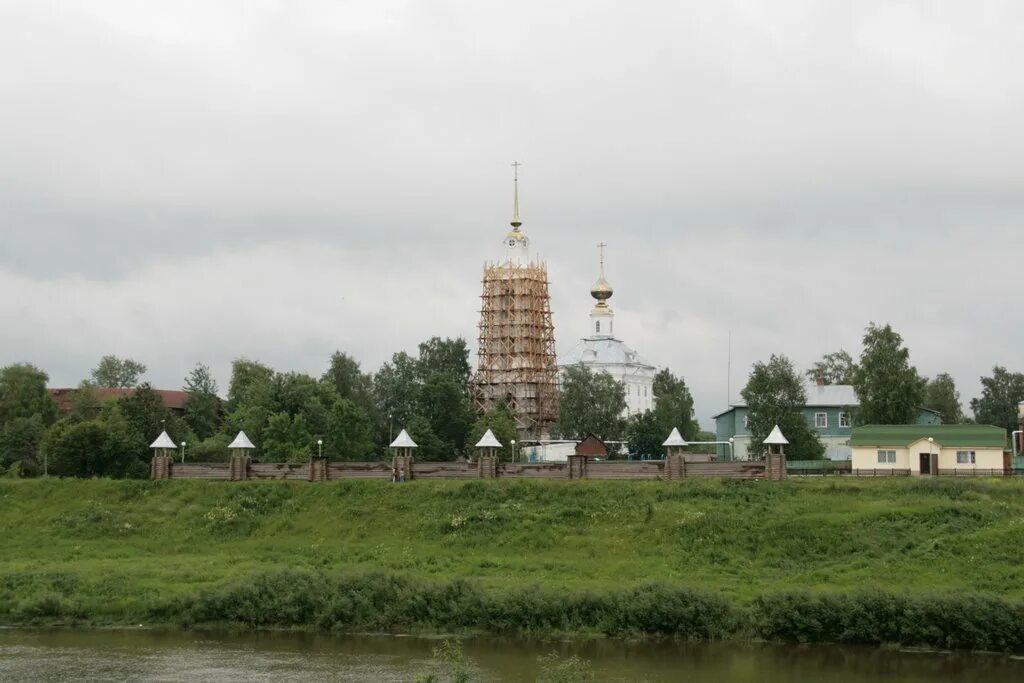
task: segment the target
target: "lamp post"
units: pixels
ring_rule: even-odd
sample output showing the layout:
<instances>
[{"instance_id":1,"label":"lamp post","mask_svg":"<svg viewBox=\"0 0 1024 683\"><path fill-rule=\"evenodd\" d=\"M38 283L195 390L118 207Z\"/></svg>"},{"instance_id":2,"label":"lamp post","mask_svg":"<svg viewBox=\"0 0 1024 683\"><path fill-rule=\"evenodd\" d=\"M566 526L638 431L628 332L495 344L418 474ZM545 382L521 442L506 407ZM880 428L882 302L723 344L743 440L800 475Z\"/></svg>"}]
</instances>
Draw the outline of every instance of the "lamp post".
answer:
<instances>
[{"instance_id":1,"label":"lamp post","mask_svg":"<svg viewBox=\"0 0 1024 683\"><path fill-rule=\"evenodd\" d=\"M929 447L929 454L928 473L931 474L931 465L934 441L934 437L928 437Z\"/></svg>"},{"instance_id":2,"label":"lamp post","mask_svg":"<svg viewBox=\"0 0 1024 683\"><path fill-rule=\"evenodd\" d=\"M185 461L185 451L187 443L187 442L183 440L181 444L181 461L183 465Z\"/></svg>"},{"instance_id":3,"label":"lamp post","mask_svg":"<svg viewBox=\"0 0 1024 683\"><path fill-rule=\"evenodd\" d=\"M322 450L323 440L318 438L317 442L318 448L318 458L322 460Z\"/></svg>"},{"instance_id":4,"label":"lamp post","mask_svg":"<svg viewBox=\"0 0 1024 683\"><path fill-rule=\"evenodd\" d=\"M735 453L734 449L735 443L735 439L732 437L728 438L730 462L735 460Z\"/></svg>"},{"instance_id":5,"label":"lamp post","mask_svg":"<svg viewBox=\"0 0 1024 683\"><path fill-rule=\"evenodd\" d=\"M512 462L515 463L516 461L516 441L517 440L513 439L509 442L511 443L512 451Z\"/></svg>"},{"instance_id":6,"label":"lamp post","mask_svg":"<svg viewBox=\"0 0 1024 683\"><path fill-rule=\"evenodd\" d=\"M389 412L388 418L389 416L389 423L390 441L394 441L393 426L393 414Z\"/></svg>"}]
</instances>

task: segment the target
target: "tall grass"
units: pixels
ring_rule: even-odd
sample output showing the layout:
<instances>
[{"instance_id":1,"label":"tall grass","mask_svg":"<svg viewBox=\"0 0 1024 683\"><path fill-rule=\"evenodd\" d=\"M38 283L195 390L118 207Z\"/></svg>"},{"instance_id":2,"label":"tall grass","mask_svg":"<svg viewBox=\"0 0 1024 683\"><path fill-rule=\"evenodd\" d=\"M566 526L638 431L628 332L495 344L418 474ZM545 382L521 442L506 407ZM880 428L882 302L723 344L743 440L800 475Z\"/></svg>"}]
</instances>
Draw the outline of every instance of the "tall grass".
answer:
<instances>
[{"instance_id":1,"label":"tall grass","mask_svg":"<svg viewBox=\"0 0 1024 683\"><path fill-rule=\"evenodd\" d=\"M438 630L542 634L557 632L654 635L699 639L750 637L801 642L897 643L1021 651L1024 589L1024 480L878 480L619 482L425 481L399 486L373 481L246 483L187 481L152 482L50 479L0 482L0 623L184 624L231 623L247 628L294 627L334 630Z\"/></svg>"}]
</instances>

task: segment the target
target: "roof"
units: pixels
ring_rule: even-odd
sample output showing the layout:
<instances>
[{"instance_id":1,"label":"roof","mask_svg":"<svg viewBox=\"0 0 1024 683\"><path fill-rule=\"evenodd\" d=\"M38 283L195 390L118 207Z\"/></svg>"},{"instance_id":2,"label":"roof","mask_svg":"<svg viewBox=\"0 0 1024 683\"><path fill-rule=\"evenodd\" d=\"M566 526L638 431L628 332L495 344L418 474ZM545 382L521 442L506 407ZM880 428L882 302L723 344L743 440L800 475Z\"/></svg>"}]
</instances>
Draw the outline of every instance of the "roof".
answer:
<instances>
[{"instance_id":1,"label":"roof","mask_svg":"<svg viewBox=\"0 0 1024 683\"><path fill-rule=\"evenodd\" d=\"M488 429L480 440L476 445L477 448L503 448L502 444L496 438L491 429Z\"/></svg>"},{"instance_id":2,"label":"roof","mask_svg":"<svg viewBox=\"0 0 1024 683\"><path fill-rule=\"evenodd\" d=\"M170 410L180 411L184 409L184 405L188 397L188 393L184 391L174 390L152 389L162 399L165 407ZM59 412L66 413L71 411L74 394L79 388L48 388L48 392L57 403ZM94 392L101 402L111 398L123 398L135 394L136 388L94 388Z\"/></svg>"},{"instance_id":3,"label":"roof","mask_svg":"<svg viewBox=\"0 0 1024 683\"><path fill-rule=\"evenodd\" d=\"M557 359L558 366L619 364L626 365L639 365L654 368L634 350L623 342L612 337L603 336L585 337L571 350Z\"/></svg>"},{"instance_id":4,"label":"roof","mask_svg":"<svg viewBox=\"0 0 1024 683\"><path fill-rule=\"evenodd\" d=\"M788 445L789 441L784 436L779 426L775 425L773 429L768 436L763 442L764 445Z\"/></svg>"},{"instance_id":5,"label":"roof","mask_svg":"<svg viewBox=\"0 0 1024 683\"><path fill-rule=\"evenodd\" d=\"M879 446L906 447L922 439L933 438L938 445L949 447L981 447L1004 448L1007 438L1005 429L987 425L867 425L854 428L849 442L849 446Z\"/></svg>"},{"instance_id":6,"label":"roof","mask_svg":"<svg viewBox=\"0 0 1024 683\"><path fill-rule=\"evenodd\" d=\"M390 446L392 448L418 448L417 444L413 441L405 429L402 429L398 436Z\"/></svg>"},{"instance_id":7,"label":"roof","mask_svg":"<svg viewBox=\"0 0 1024 683\"><path fill-rule=\"evenodd\" d=\"M169 436L166 431L162 431L160 435L157 438L149 447L153 449L173 449L177 446Z\"/></svg>"},{"instance_id":8,"label":"roof","mask_svg":"<svg viewBox=\"0 0 1024 683\"><path fill-rule=\"evenodd\" d=\"M686 446L688 444L682 436L677 428L673 428L672 432L666 441L661 445L666 446Z\"/></svg>"},{"instance_id":9,"label":"roof","mask_svg":"<svg viewBox=\"0 0 1024 683\"><path fill-rule=\"evenodd\" d=\"M852 385L819 385L815 382L805 382L803 386L806 397L805 407L859 407L859 401L855 389ZM729 404L729 408L713 416L712 419L722 416L736 408L747 407L747 402L742 397L738 397Z\"/></svg>"},{"instance_id":10,"label":"roof","mask_svg":"<svg viewBox=\"0 0 1024 683\"><path fill-rule=\"evenodd\" d=\"M578 444L575 449L575 454L585 456L599 456L604 457L608 455L608 449L604 442L595 436L589 436Z\"/></svg>"},{"instance_id":11,"label":"roof","mask_svg":"<svg viewBox=\"0 0 1024 683\"><path fill-rule=\"evenodd\" d=\"M254 445L247 436L244 431L240 431L232 443L227 447L230 449L255 449Z\"/></svg>"}]
</instances>

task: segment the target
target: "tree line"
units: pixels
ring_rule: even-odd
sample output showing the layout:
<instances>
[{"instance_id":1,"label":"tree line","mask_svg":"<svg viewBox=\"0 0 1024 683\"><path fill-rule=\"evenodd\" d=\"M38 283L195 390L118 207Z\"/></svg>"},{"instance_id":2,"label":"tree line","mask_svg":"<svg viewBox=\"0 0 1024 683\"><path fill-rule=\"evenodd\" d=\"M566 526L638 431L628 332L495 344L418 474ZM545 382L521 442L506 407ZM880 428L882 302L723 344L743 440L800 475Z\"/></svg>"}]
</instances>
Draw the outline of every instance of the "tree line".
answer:
<instances>
[{"instance_id":1,"label":"tree line","mask_svg":"<svg viewBox=\"0 0 1024 683\"><path fill-rule=\"evenodd\" d=\"M1009 433L1018 428L1018 403L1024 400L1024 373L1008 371L1005 367L995 365L991 375L981 377L982 395L969 403L974 417L965 416L954 379L946 372L931 378L923 376L910 362L910 352L903 342L903 337L888 324L883 326L872 323L866 328L862 341L862 350L858 360L842 349L824 356L801 375L785 355L772 355L768 361L756 363L742 394L748 405L752 453L761 452L763 441L777 423L790 442L787 452L792 459L816 459L824 457L824 446L802 412L807 401L803 378L822 381L826 384L848 384L854 386L859 405L846 408L855 424L914 424L923 408L937 412L945 424L974 422L1002 427Z\"/></svg>"},{"instance_id":2,"label":"tree line","mask_svg":"<svg viewBox=\"0 0 1024 683\"><path fill-rule=\"evenodd\" d=\"M332 355L322 375L277 371L262 363L244 358L234 361L225 399L208 367L198 363L182 382L187 396L180 417L167 409L160 395L143 379L147 367L136 360L105 356L73 393L68 413L62 416L47 389L48 375L30 363L0 367L0 474L31 476L38 475L148 477L151 441L164 428L179 445L185 441L188 460L212 462L228 458L227 445L238 431L245 430L264 461L303 462L317 453L317 440L324 440L323 455L333 460L371 460L386 457L388 443L405 427L419 446L416 458L432 462L472 454L473 446L489 428L505 446L500 455L509 458L518 429L506 407L478 416L471 401L469 350L464 340L434 337L418 345L415 355L399 351L374 372L365 372L353 357L340 351ZM559 419L552 429L553 438L580 439L593 435L606 441L624 441L630 453L651 456L663 455L662 443L674 427L689 441L713 441L715 435L700 431L694 416L694 399L684 379L663 368L654 376L654 409L627 416L625 388L608 374L579 366L564 370ZM855 386L861 407L852 412L857 423L901 424L913 422L921 406L939 411L947 422L965 421L955 383L947 373L924 379L911 364L901 336L889 326L871 325L867 329L858 361L842 350L827 355L802 375L834 383L849 383ZM802 414L806 401L802 376L787 357L779 355L754 365L743 395L749 405L753 452L777 423L793 444L788 451L795 460L822 457L824 448ZM974 421L1015 430L1018 401L1024 400L1024 375L998 366L982 380L983 394L971 402ZM99 388L134 388L127 394L100 401Z\"/></svg>"}]
</instances>

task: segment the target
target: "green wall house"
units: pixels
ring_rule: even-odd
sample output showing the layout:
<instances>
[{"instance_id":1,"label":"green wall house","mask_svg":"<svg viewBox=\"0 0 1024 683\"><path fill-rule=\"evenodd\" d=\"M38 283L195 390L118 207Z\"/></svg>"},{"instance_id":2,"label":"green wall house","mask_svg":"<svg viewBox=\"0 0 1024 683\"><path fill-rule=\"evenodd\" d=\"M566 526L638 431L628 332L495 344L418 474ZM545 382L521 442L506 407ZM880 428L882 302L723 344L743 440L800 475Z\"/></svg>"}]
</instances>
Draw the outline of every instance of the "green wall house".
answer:
<instances>
[{"instance_id":1,"label":"green wall house","mask_svg":"<svg viewBox=\"0 0 1024 683\"><path fill-rule=\"evenodd\" d=\"M849 442L853 429L853 414L859 404L853 385L825 385L812 382L805 386L807 401L803 411L809 425L816 431L826 450L826 457L833 460L848 460L852 457ZM716 441L734 440L734 457L739 460L750 460L749 448L751 436L748 427L749 411L745 401L740 399L730 404L728 409L714 416L716 423ZM920 425L936 425L942 422L941 415L933 410L921 409L916 422ZM729 458L729 447L718 445L718 456L720 460Z\"/></svg>"}]
</instances>

